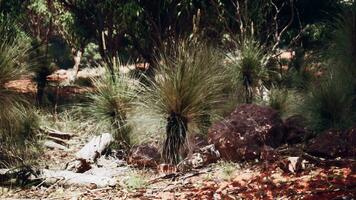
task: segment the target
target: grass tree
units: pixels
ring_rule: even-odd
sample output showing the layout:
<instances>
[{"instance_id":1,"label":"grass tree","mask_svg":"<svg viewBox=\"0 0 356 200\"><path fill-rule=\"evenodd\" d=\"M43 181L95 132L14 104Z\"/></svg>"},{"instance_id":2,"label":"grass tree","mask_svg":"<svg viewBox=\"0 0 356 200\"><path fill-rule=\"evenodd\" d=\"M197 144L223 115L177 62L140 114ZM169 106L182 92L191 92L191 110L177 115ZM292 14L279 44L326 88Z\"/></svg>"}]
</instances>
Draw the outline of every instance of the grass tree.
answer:
<instances>
[{"instance_id":1,"label":"grass tree","mask_svg":"<svg viewBox=\"0 0 356 200\"><path fill-rule=\"evenodd\" d=\"M204 132L210 124L212 118L217 112L222 103L224 97L223 93L225 77L225 71L222 65L221 54L216 50L201 44L188 44L182 41L178 46L173 48L169 55L162 54L158 66L156 73L156 78L150 80L149 86L145 88L143 95L140 99L140 102L143 106L142 110L152 116L160 116L165 119L165 128L166 136L163 148L163 157L167 163L176 164L181 160L180 152L187 139L187 135L196 127L200 132Z\"/></svg>"},{"instance_id":2,"label":"grass tree","mask_svg":"<svg viewBox=\"0 0 356 200\"><path fill-rule=\"evenodd\" d=\"M232 80L234 86L239 90L242 85L244 92L245 103L252 103L254 96L254 89L261 85L262 80L268 75L268 71L266 67L267 59L264 53L262 46L258 42L253 39L249 38L245 38L239 43L238 47L238 51L232 53L230 61L231 76Z\"/></svg>"}]
</instances>

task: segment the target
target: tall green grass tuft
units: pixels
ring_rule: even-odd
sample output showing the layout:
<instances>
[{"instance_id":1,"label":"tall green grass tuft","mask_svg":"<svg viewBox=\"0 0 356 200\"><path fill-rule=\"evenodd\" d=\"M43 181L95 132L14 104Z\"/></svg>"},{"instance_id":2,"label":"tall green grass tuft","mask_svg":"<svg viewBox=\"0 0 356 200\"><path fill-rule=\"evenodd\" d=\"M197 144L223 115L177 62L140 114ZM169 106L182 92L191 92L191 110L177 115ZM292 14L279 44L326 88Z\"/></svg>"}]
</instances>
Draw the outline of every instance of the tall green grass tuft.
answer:
<instances>
[{"instance_id":1,"label":"tall green grass tuft","mask_svg":"<svg viewBox=\"0 0 356 200\"><path fill-rule=\"evenodd\" d=\"M324 75L325 79L313 87L306 101L306 106L305 113L308 113L308 116L311 127L317 132L319 132L329 128L338 128L343 129L348 128L355 124L356 120L356 36L356 5L354 2L350 10L346 10L344 14L337 19L335 25L335 31L331 47L328 51L327 54L330 59L328 62L328 66Z\"/></svg>"},{"instance_id":2,"label":"tall green grass tuft","mask_svg":"<svg viewBox=\"0 0 356 200\"><path fill-rule=\"evenodd\" d=\"M267 102L265 102L265 104L278 111L281 117L285 118L297 113L297 110L303 102L303 100L302 95L297 92L296 91L285 88L272 87L269 91L268 96Z\"/></svg>"},{"instance_id":3,"label":"tall green grass tuft","mask_svg":"<svg viewBox=\"0 0 356 200\"><path fill-rule=\"evenodd\" d=\"M263 80L265 80L268 76L268 70L266 66L268 59L262 47L258 42L251 38L245 39L238 45L238 51L232 53L230 61L230 73L233 84L237 90L241 89L242 85L244 92L245 103L252 103L257 87L261 86Z\"/></svg>"},{"instance_id":4,"label":"tall green grass tuft","mask_svg":"<svg viewBox=\"0 0 356 200\"><path fill-rule=\"evenodd\" d=\"M356 3L353 3L350 10L346 10L343 14L338 17L335 24L335 32L333 35L333 44L329 50L329 54L337 65L334 65L334 70L344 73L351 74L352 81L355 85L356 79L355 81L356 73Z\"/></svg>"},{"instance_id":5,"label":"tall green grass tuft","mask_svg":"<svg viewBox=\"0 0 356 200\"><path fill-rule=\"evenodd\" d=\"M331 74L327 76L327 79L323 80L319 85L315 85L311 90L305 101L304 109L302 109L303 113L308 119L311 129L318 132L331 128L347 128L351 126L355 120L355 111L352 107L352 104L355 100L354 87L347 77L335 74Z\"/></svg>"},{"instance_id":6,"label":"tall green grass tuft","mask_svg":"<svg viewBox=\"0 0 356 200\"><path fill-rule=\"evenodd\" d=\"M131 129L127 122L128 113L132 108L132 101L137 97L137 88L139 84L135 80L130 78L128 75L121 73L119 69L120 64L117 60L113 66L114 70L113 74L107 67L104 75L98 78L92 80L95 91L88 95L89 102L83 106L83 110L85 114L96 122L98 127L102 130L105 129L113 133L116 140L121 147L128 147L131 145L130 136Z\"/></svg>"},{"instance_id":7,"label":"tall green grass tuft","mask_svg":"<svg viewBox=\"0 0 356 200\"><path fill-rule=\"evenodd\" d=\"M222 56L220 52L205 45L201 44L189 44L186 42L182 42L171 51L169 55L162 53L160 57L162 58L158 63L155 79L149 80L150 86L146 87L139 102L141 111L149 118L157 119L156 123L164 127L166 135L163 147L163 156L166 162L176 164L181 160L180 152L185 143L188 134L193 132L206 133L207 129L223 104L224 95L223 92L226 75L222 62Z\"/></svg>"},{"instance_id":8,"label":"tall green grass tuft","mask_svg":"<svg viewBox=\"0 0 356 200\"><path fill-rule=\"evenodd\" d=\"M32 159L35 154L36 150L32 147L36 146L36 134L39 126L38 123L39 120L35 111L31 109L24 97L10 90L5 85L10 81L16 80L26 73L29 49L28 42L26 38L14 31L16 29L9 29L9 22L1 20L0 23L0 35L2 35L0 42L0 166L11 167L25 163Z\"/></svg>"}]
</instances>

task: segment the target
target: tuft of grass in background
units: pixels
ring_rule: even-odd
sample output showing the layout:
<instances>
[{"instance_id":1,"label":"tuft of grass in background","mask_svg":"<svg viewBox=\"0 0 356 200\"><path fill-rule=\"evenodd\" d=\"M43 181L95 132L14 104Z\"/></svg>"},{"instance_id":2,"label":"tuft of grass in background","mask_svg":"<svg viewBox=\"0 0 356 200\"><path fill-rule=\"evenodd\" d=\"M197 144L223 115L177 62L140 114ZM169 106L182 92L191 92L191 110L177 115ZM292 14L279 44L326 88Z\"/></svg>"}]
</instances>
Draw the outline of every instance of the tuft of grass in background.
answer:
<instances>
[{"instance_id":1,"label":"tuft of grass in background","mask_svg":"<svg viewBox=\"0 0 356 200\"><path fill-rule=\"evenodd\" d=\"M252 103L255 95L255 90L262 84L263 80L266 80L268 76L268 70L266 66L267 64L268 58L264 51L262 46L256 41L252 38L247 38L242 41L238 46L238 51L232 53L228 62L230 71L230 77L235 90L240 91L241 89L244 90L244 103Z\"/></svg>"},{"instance_id":2,"label":"tuft of grass in background","mask_svg":"<svg viewBox=\"0 0 356 200\"><path fill-rule=\"evenodd\" d=\"M146 126L145 122L155 123L161 126L159 130L165 129L166 139L163 148L163 154L166 162L173 163L178 163L180 159L180 151L185 142L187 134L194 132L202 133L206 133L208 128L222 107L225 95L223 91L226 79L225 69L222 65L222 55L216 50L202 44L190 44L183 42L174 48L169 55L162 52L161 56L161 60L157 62L158 66L155 78L149 80L150 85L145 87L141 97L137 103L139 112L152 119L144 120L141 126ZM156 122L151 121L154 118Z\"/></svg>"},{"instance_id":3,"label":"tuft of grass in background","mask_svg":"<svg viewBox=\"0 0 356 200\"><path fill-rule=\"evenodd\" d=\"M130 139L131 128L127 122L128 114L132 108L132 102L137 96L137 89L139 86L138 82L119 71L120 63L116 61L113 66L114 71L112 73L107 67L104 75L92 80L95 91L87 95L88 102L82 105L79 114L84 115L90 120L95 121L98 130L105 130L113 133L118 145L126 148L131 145L131 137Z\"/></svg>"},{"instance_id":4,"label":"tuft of grass in background","mask_svg":"<svg viewBox=\"0 0 356 200\"><path fill-rule=\"evenodd\" d=\"M2 37L0 40L0 166L5 167L12 167L26 164L32 160L36 155L37 150L36 145L37 142L38 118L36 111L31 108L24 97L6 88L6 84L10 81L16 80L27 73L29 49L28 39L14 30L17 28L10 29L11 22L2 19L0 22L0 34Z\"/></svg>"},{"instance_id":5,"label":"tuft of grass in background","mask_svg":"<svg viewBox=\"0 0 356 200\"><path fill-rule=\"evenodd\" d=\"M324 130L331 128L345 129L351 127L356 121L356 63L355 56L356 48L356 5L354 2L350 10L348 10L337 19L335 23L335 31L332 44L327 53L329 58L326 71L323 75L324 79L312 87L310 92L306 99L303 112L307 114L308 120L312 129L318 133Z\"/></svg>"},{"instance_id":6,"label":"tuft of grass in background","mask_svg":"<svg viewBox=\"0 0 356 200\"><path fill-rule=\"evenodd\" d=\"M338 63L333 66L334 70L351 75L350 80L356 85L356 79L355 81L356 73L356 36L355 38L356 30L356 3L353 2L350 10L345 10L343 14L338 17L335 23L335 31L333 35L333 44L330 48L328 53L332 58L333 62Z\"/></svg>"},{"instance_id":7,"label":"tuft of grass in background","mask_svg":"<svg viewBox=\"0 0 356 200\"><path fill-rule=\"evenodd\" d=\"M303 102L303 95L294 90L289 89L285 88L281 88L274 86L268 91L267 98L261 102L264 105L266 105L278 111L281 117L284 118L291 116L297 113L297 111L300 106Z\"/></svg>"},{"instance_id":8,"label":"tuft of grass in background","mask_svg":"<svg viewBox=\"0 0 356 200\"><path fill-rule=\"evenodd\" d=\"M355 102L354 87L347 77L331 73L319 85L315 85L307 96L302 111L303 115L306 116L309 122L311 129L319 132L331 128L341 128L341 129L350 127L353 123L355 119L355 110L352 108L354 100Z\"/></svg>"}]
</instances>

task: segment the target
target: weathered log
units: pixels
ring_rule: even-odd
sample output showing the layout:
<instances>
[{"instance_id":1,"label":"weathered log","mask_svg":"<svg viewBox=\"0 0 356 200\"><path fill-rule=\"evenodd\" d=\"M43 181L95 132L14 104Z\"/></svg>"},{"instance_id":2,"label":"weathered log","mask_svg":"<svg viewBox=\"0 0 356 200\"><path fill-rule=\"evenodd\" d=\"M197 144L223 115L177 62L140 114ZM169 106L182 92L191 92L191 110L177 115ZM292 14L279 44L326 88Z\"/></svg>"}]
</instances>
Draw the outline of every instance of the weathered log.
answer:
<instances>
[{"instance_id":1,"label":"weathered log","mask_svg":"<svg viewBox=\"0 0 356 200\"><path fill-rule=\"evenodd\" d=\"M13 183L19 183L17 184L26 183L29 179L30 181L34 181L38 180L36 174L36 173L32 168L28 167L21 167L23 168L9 169L0 169L0 184Z\"/></svg>"},{"instance_id":2,"label":"weathered log","mask_svg":"<svg viewBox=\"0 0 356 200\"><path fill-rule=\"evenodd\" d=\"M87 160L93 162L97 161L96 160L108 146L112 143L114 139L110 133L103 133L102 135L96 136L92 139L91 138L90 142L85 145L80 151L76 153L76 157L79 158Z\"/></svg>"},{"instance_id":3,"label":"weathered log","mask_svg":"<svg viewBox=\"0 0 356 200\"><path fill-rule=\"evenodd\" d=\"M53 149L58 149L67 151L68 149L68 148L64 146L53 141L47 140L46 140L43 145L46 147Z\"/></svg>"},{"instance_id":4,"label":"weathered log","mask_svg":"<svg viewBox=\"0 0 356 200\"><path fill-rule=\"evenodd\" d=\"M67 140L71 139L74 135L73 133L67 133L63 132L50 128L49 128L45 127L47 128L42 128L43 131L49 135L49 136L58 138Z\"/></svg>"},{"instance_id":5,"label":"weathered log","mask_svg":"<svg viewBox=\"0 0 356 200\"><path fill-rule=\"evenodd\" d=\"M56 171L43 169L40 174L39 178L43 179L46 184L52 184L56 183L60 185L68 185L87 186L91 186L89 185L94 184L98 187L102 187L115 186L117 182L115 178L107 177L103 176L99 176L87 174L77 173L69 171Z\"/></svg>"},{"instance_id":6,"label":"weathered log","mask_svg":"<svg viewBox=\"0 0 356 200\"><path fill-rule=\"evenodd\" d=\"M47 139L51 140L59 144L66 146L68 145L66 141L60 138L49 136L47 136Z\"/></svg>"}]
</instances>

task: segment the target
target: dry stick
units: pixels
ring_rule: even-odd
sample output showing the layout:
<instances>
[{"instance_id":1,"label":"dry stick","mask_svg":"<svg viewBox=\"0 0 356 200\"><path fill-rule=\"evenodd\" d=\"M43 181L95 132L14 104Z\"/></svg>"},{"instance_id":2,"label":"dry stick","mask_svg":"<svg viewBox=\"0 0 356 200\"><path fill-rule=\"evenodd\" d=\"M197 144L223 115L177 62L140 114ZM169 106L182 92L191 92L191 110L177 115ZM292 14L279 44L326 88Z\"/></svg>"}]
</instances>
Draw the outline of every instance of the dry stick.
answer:
<instances>
[{"instance_id":1,"label":"dry stick","mask_svg":"<svg viewBox=\"0 0 356 200\"><path fill-rule=\"evenodd\" d=\"M65 140L55 137L51 136L47 136L47 138L53 141L62 145L68 146L68 144Z\"/></svg>"},{"instance_id":2,"label":"dry stick","mask_svg":"<svg viewBox=\"0 0 356 200\"><path fill-rule=\"evenodd\" d=\"M356 160L354 159L325 159L313 156L307 153L300 149L296 148L284 148L286 149L277 150L278 152L283 153L291 153L300 157L319 166L334 166L341 167L345 166L350 165L353 167L356 167Z\"/></svg>"}]
</instances>

